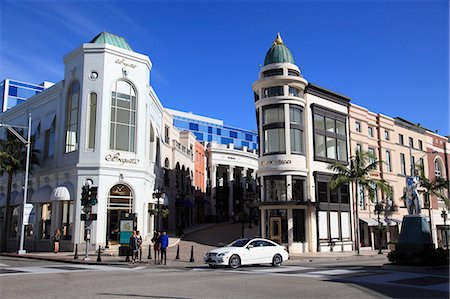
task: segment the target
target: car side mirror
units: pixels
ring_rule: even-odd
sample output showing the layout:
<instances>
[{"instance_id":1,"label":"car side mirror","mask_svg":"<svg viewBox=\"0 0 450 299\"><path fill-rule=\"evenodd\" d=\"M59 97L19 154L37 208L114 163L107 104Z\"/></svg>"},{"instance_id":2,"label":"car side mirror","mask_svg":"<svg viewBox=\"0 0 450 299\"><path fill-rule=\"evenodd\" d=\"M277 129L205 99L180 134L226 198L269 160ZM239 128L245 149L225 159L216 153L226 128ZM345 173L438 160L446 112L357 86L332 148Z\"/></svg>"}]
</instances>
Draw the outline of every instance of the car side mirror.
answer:
<instances>
[{"instance_id":1,"label":"car side mirror","mask_svg":"<svg viewBox=\"0 0 450 299\"><path fill-rule=\"evenodd\" d=\"M247 246L247 249L250 249L254 247L255 246L251 244Z\"/></svg>"}]
</instances>

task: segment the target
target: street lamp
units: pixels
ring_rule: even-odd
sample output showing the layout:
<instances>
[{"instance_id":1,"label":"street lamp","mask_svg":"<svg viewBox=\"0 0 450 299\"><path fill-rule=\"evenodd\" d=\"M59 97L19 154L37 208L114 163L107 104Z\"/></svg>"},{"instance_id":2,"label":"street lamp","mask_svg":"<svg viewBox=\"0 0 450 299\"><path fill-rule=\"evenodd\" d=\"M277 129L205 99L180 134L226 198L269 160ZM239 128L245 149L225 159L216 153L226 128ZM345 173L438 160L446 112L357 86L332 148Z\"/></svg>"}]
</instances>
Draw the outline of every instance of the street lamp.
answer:
<instances>
[{"instance_id":1,"label":"street lamp","mask_svg":"<svg viewBox=\"0 0 450 299\"><path fill-rule=\"evenodd\" d=\"M443 217L444 225L444 230L445 234L444 232L445 244L447 251L448 249L448 229L446 223L448 214L447 213L444 209L441 214L442 219Z\"/></svg>"},{"instance_id":2,"label":"street lamp","mask_svg":"<svg viewBox=\"0 0 450 299\"><path fill-rule=\"evenodd\" d=\"M155 190L155 192L153 194L153 198L157 198L157 212L156 227L156 231L159 232L159 228L160 210L160 198L164 197L165 195L164 191L162 190Z\"/></svg>"},{"instance_id":3,"label":"street lamp","mask_svg":"<svg viewBox=\"0 0 450 299\"><path fill-rule=\"evenodd\" d=\"M25 207L27 199L28 193L28 186L29 168L30 160L31 140L30 142L31 136L31 113L29 113L28 118L28 127L5 124L0 123L0 127L5 127L15 136L23 143L25 144L26 148L26 160L25 173L24 194L23 199L22 218L20 239L20 243L19 247L18 254L25 254L27 250L24 250L24 244L25 222ZM15 130L13 128L27 129L27 141ZM6 219L9 217L5 217L5 229L7 226ZM6 234L2 237L6 239ZM7 206L7 214L9 208Z\"/></svg>"}]
</instances>

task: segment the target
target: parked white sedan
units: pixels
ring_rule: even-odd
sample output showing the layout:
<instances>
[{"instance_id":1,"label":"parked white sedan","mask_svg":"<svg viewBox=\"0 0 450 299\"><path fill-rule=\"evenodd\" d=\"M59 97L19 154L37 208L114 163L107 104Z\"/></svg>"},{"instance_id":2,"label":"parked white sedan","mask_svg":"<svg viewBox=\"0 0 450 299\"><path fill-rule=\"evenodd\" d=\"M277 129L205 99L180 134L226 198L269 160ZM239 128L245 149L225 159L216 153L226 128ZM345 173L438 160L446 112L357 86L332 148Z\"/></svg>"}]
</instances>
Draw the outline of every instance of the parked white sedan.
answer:
<instances>
[{"instance_id":1,"label":"parked white sedan","mask_svg":"<svg viewBox=\"0 0 450 299\"><path fill-rule=\"evenodd\" d=\"M239 239L226 246L227 247L218 248L206 253L203 261L211 267L222 265L229 266L235 269L242 265L260 264L269 263L277 267L281 265L283 261L288 260L289 255L285 247L275 243L273 241L265 239L257 238L250 239L246 238L247 239Z\"/></svg>"}]
</instances>

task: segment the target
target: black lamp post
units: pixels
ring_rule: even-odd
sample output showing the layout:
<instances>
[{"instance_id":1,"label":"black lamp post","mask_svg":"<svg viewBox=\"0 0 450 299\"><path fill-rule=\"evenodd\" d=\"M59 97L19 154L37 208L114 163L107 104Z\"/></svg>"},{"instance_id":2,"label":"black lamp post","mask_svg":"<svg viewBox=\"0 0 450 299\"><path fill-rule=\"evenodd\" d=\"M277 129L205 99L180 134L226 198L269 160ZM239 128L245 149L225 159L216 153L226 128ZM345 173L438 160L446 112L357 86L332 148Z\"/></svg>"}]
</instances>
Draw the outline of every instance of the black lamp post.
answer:
<instances>
[{"instance_id":1,"label":"black lamp post","mask_svg":"<svg viewBox=\"0 0 450 299\"><path fill-rule=\"evenodd\" d=\"M156 227L156 231L159 232L160 213L160 198L164 197L165 195L165 193L164 192L160 190L156 190L153 194L153 198L157 198L157 212Z\"/></svg>"},{"instance_id":2,"label":"black lamp post","mask_svg":"<svg viewBox=\"0 0 450 299\"><path fill-rule=\"evenodd\" d=\"M382 239L381 236L382 226L380 218L381 207L378 201L378 197L377 196L375 212L377 213L377 217L378 227L377 226L378 233L378 237L377 235L378 241L378 245L379 247L378 254L382 254L382 248L381 243Z\"/></svg>"},{"instance_id":3,"label":"black lamp post","mask_svg":"<svg viewBox=\"0 0 450 299\"><path fill-rule=\"evenodd\" d=\"M444 225L444 232L445 244L447 251L448 249L448 231L446 223L448 214L447 213L444 209L441 214L442 219L443 217Z\"/></svg>"}]
</instances>

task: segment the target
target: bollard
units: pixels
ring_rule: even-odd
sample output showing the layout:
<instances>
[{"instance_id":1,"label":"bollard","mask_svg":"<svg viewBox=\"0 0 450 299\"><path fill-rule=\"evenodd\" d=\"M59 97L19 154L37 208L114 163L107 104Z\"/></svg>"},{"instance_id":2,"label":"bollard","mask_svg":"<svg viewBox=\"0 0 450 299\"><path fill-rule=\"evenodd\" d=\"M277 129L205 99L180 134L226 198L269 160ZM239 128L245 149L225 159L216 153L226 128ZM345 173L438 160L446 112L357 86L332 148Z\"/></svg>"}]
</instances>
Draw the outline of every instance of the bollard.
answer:
<instances>
[{"instance_id":1,"label":"bollard","mask_svg":"<svg viewBox=\"0 0 450 299\"><path fill-rule=\"evenodd\" d=\"M149 246L149 251L148 258L149 260L152 259L151 252L151 243Z\"/></svg>"},{"instance_id":2,"label":"bollard","mask_svg":"<svg viewBox=\"0 0 450 299\"><path fill-rule=\"evenodd\" d=\"M99 245L98 253L97 262L101 262L102 261L101 258L101 246Z\"/></svg>"},{"instance_id":3,"label":"bollard","mask_svg":"<svg viewBox=\"0 0 450 299\"><path fill-rule=\"evenodd\" d=\"M78 259L78 244L75 244L75 252L74 259Z\"/></svg>"},{"instance_id":4,"label":"bollard","mask_svg":"<svg viewBox=\"0 0 450 299\"><path fill-rule=\"evenodd\" d=\"M179 252L179 244L177 247L176 259L180 259Z\"/></svg>"},{"instance_id":5,"label":"bollard","mask_svg":"<svg viewBox=\"0 0 450 299\"><path fill-rule=\"evenodd\" d=\"M190 262L194 262L194 249L192 244L191 251Z\"/></svg>"}]
</instances>

